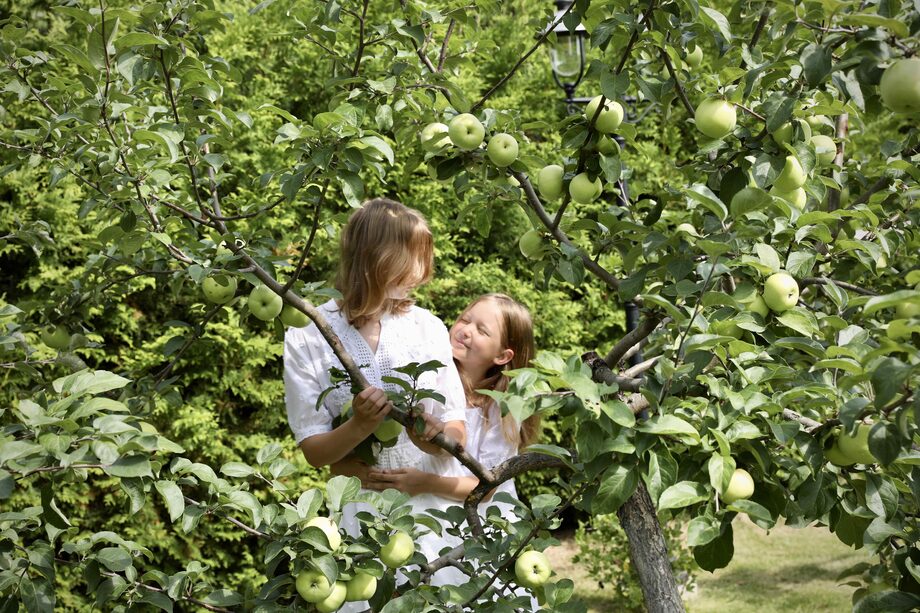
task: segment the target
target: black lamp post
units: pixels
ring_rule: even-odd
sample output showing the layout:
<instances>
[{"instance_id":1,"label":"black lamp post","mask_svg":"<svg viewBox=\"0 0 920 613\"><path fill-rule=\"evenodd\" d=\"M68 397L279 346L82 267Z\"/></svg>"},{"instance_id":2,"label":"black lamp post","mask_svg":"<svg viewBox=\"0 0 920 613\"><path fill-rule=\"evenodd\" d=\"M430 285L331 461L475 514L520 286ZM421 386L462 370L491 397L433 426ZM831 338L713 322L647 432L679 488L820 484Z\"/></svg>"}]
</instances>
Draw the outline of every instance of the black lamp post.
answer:
<instances>
[{"instance_id":1,"label":"black lamp post","mask_svg":"<svg viewBox=\"0 0 920 613\"><path fill-rule=\"evenodd\" d=\"M556 41L550 49L551 68L555 82L565 93L568 114L576 113L579 104L586 104L591 98L575 98L574 93L584 74L585 64L584 40L588 35L586 28L579 22L573 30L568 27L561 18L573 2L573 0L555 0L556 12L550 25L555 24L552 31L556 34ZM627 333L638 327L639 308L634 302L629 301L624 304ZM626 206L628 199L628 185L625 178L619 181L620 193L616 198L621 206ZM642 360L642 353L637 351L628 359L631 365L639 364ZM620 135L612 135L621 147L626 143Z\"/></svg>"},{"instance_id":2,"label":"black lamp post","mask_svg":"<svg viewBox=\"0 0 920 613\"><path fill-rule=\"evenodd\" d=\"M581 101L574 98L574 93L584 74L585 62L584 41L588 34L586 28L579 22L576 27L572 30L565 24L562 18L573 2L569 0L555 0L556 11L550 25L557 24L551 29L555 36L555 42L550 49L550 58L553 76L557 85L565 91L566 97L565 101L571 114L577 103Z\"/></svg>"}]
</instances>

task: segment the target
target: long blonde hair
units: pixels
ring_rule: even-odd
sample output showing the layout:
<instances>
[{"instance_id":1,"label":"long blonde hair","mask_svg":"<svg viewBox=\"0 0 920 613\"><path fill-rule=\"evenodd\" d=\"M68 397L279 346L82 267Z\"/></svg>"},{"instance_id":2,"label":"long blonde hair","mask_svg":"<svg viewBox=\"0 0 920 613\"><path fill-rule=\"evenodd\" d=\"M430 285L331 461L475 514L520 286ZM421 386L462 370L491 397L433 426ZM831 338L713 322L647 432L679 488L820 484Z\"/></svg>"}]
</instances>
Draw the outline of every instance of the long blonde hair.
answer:
<instances>
[{"instance_id":1,"label":"long blonde hair","mask_svg":"<svg viewBox=\"0 0 920 613\"><path fill-rule=\"evenodd\" d=\"M433 267L433 239L425 218L419 212L391 199L376 198L366 202L351 215L341 234L340 245L340 263L334 287L342 294L341 306L350 324L360 328L369 319L384 313L406 312L414 302L408 298L389 298L388 291L400 286L412 289L430 281Z\"/></svg>"},{"instance_id":2,"label":"long blonde hair","mask_svg":"<svg viewBox=\"0 0 920 613\"><path fill-rule=\"evenodd\" d=\"M500 343L503 348L511 349L514 357L508 362L501 365L493 364L480 381L471 381L464 373L461 365L457 363L469 404L483 409L488 407L493 401L490 397L477 393L478 388L499 391L506 391L510 380L505 371L528 366L535 354L532 318L527 308L505 294L491 293L480 296L466 307L464 314L481 302L491 301L498 307L500 314ZM502 430L506 439L520 448L530 445L537 438L540 428L540 415L529 416L519 427L515 419L509 414L502 417Z\"/></svg>"}]
</instances>

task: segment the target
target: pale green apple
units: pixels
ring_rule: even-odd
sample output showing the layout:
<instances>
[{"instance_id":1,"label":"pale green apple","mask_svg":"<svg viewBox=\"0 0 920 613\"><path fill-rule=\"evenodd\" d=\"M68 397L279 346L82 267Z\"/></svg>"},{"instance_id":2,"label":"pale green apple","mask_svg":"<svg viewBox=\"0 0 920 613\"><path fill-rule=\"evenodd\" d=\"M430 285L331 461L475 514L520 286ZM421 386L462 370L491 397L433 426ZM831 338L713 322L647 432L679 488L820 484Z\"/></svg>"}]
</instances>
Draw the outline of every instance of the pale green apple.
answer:
<instances>
[{"instance_id":1,"label":"pale green apple","mask_svg":"<svg viewBox=\"0 0 920 613\"><path fill-rule=\"evenodd\" d=\"M511 165L517 160L519 149L517 141L512 135L505 133L500 133L490 138L487 148L487 154L492 163L499 167L506 167Z\"/></svg>"},{"instance_id":2,"label":"pale green apple","mask_svg":"<svg viewBox=\"0 0 920 613\"><path fill-rule=\"evenodd\" d=\"M896 61L884 71L879 84L880 92L883 103L891 110L897 113L913 113L920 112L920 58L914 57Z\"/></svg>"},{"instance_id":3,"label":"pale green apple","mask_svg":"<svg viewBox=\"0 0 920 613\"><path fill-rule=\"evenodd\" d=\"M48 347L59 351L67 348L70 343L71 334L67 327L62 324L46 327L41 330L40 336L42 343Z\"/></svg>"},{"instance_id":4,"label":"pale green apple","mask_svg":"<svg viewBox=\"0 0 920 613\"><path fill-rule=\"evenodd\" d=\"M755 313L766 319L770 312L770 310L763 298L761 294L756 294L752 300L745 304L746 309L750 312Z\"/></svg>"},{"instance_id":5,"label":"pale green apple","mask_svg":"<svg viewBox=\"0 0 920 613\"><path fill-rule=\"evenodd\" d=\"M724 99L718 98L709 98L700 103L695 112L695 123L700 132L709 137L715 139L723 138L734 130L737 120L737 115L734 105Z\"/></svg>"},{"instance_id":6,"label":"pale green apple","mask_svg":"<svg viewBox=\"0 0 920 613\"><path fill-rule=\"evenodd\" d=\"M779 272L771 275L766 281L764 287L762 296L765 303L773 312L780 313L785 311L795 306L798 300L799 294L799 288L797 283L793 277L787 273L783 272Z\"/></svg>"},{"instance_id":7,"label":"pale green apple","mask_svg":"<svg viewBox=\"0 0 920 613\"><path fill-rule=\"evenodd\" d=\"M836 156L837 152L836 144L832 138L828 136L819 134L812 137L809 142L811 146L815 149L817 163L821 166L826 166L832 164Z\"/></svg>"},{"instance_id":8,"label":"pale green apple","mask_svg":"<svg viewBox=\"0 0 920 613\"><path fill-rule=\"evenodd\" d=\"M770 193L784 200L799 210L804 210L807 203L807 193L803 188L799 187L787 192L779 190L775 186L770 188Z\"/></svg>"},{"instance_id":9,"label":"pale green apple","mask_svg":"<svg viewBox=\"0 0 920 613\"><path fill-rule=\"evenodd\" d=\"M347 596L347 587L344 581L336 581L329 595L325 599L315 604L316 608L319 613L332 613L341 608L345 601Z\"/></svg>"},{"instance_id":10,"label":"pale green apple","mask_svg":"<svg viewBox=\"0 0 920 613\"><path fill-rule=\"evenodd\" d=\"M804 185L807 177L798 159L793 154L785 157L785 163L782 170L773 182L773 187L779 192L790 192Z\"/></svg>"},{"instance_id":11,"label":"pale green apple","mask_svg":"<svg viewBox=\"0 0 920 613\"><path fill-rule=\"evenodd\" d=\"M485 131L484 127L480 121L473 115L469 113L462 113L453 118L449 124L448 133L451 142L459 148L463 150L470 151L479 148L484 139Z\"/></svg>"},{"instance_id":12,"label":"pale green apple","mask_svg":"<svg viewBox=\"0 0 920 613\"><path fill-rule=\"evenodd\" d=\"M519 247L522 254L529 259L540 259L542 255L543 233L536 230L529 230L523 234L519 240Z\"/></svg>"},{"instance_id":13,"label":"pale green apple","mask_svg":"<svg viewBox=\"0 0 920 613\"><path fill-rule=\"evenodd\" d=\"M551 576L552 570L549 560L543 552L533 550L529 550L521 554L517 559L515 563L515 575L517 583L524 587L533 589L538 588L545 584Z\"/></svg>"},{"instance_id":14,"label":"pale green apple","mask_svg":"<svg viewBox=\"0 0 920 613\"><path fill-rule=\"evenodd\" d=\"M619 156L620 152L621 152L619 143L614 139L604 135L602 135L598 140L597 145L597 149L602 155L609 156Z\"/></svg>"},{"instance_id":15,"label":"pale green apple","mask_svg":"<svg viewBox=\"0 0 920 613\"><path fill-rule=\"evenodd\" d=\"M425 126L420 133L420 139L422 148L429 153L435 153L452 144L448 133L449 127L445 124L438 122L433 122Z\"/></svg>"},{"instance_id":16,"label":"pale green apple","mask_svg":"<svg viewBox=\"0 0 920 613\"><path fill-rule=\"evenodd\" d=\"M320 529L325 535L329 543L330 549L334 551L338 549L342 540L336 524L333 520L327 517L318 516L313 518L306 523L306 527L315 527Z\"/></svg>"},{"instance_id":17,"label":"pale green apple","mask_svg":"<svg viewBox=\"0 0 920 613\"><path fill-rule=\"evenodd\" d=\"M202 281L202 290L207 300L216 304L225 304L234 298L238 285L236 278L225 274L217 274L206 278Z\"/></svg>"},{"instance_id":18,"label":"pale green apple","mask_svg":"<svg viewBox=\"0 0 920 613\"><path fill-rule=\"evenodd\" d=\"M415 544L411 536L403 531L397 531L390 536L388 542L380 549L380 560L391 569L395 569L403 566L411 559L415 552Z\"/></svg>"},{"instance_id":19,"label":"pale green apple","mask_svg":"<svg viewBox=\"0 0 920 613\"><path fill-rule=\"evenodd\" d=\"M573 178L569 185L569 192L573 201L580 204L587 204L592 202L598 198L602 191L603 187L599 178L595 178L593 182L587 173L580 173Z\"/></svg>"},{"instance_id":20,"label":"pale green apple","mask_svg":"<svg viewBox=\"0 0 920 613\"><path fill-rule=\"evenodd\" d=\"M257 318L264 321L270 321L276 317L281 313L283 306L283 301L281 297L265 285L258 285L251 291L248 301L248 307L251 313Z\"/></svg>"},{"instance_id":21,"label":"pale green apple","mask_svg":"<svg viewBox=\"0 0 920 613\"><path fill-rule=\"evenodd\" d=\"M698 45L694 45L692 49L686 55L685 60L688 66L695 69L699 67L703 59L703 51Z\"/></svg>"},{"instance_id":22,"label":"pale green apple","mask_svg":"<svg viewBox=\"0 0 920 613\"><path fill-rule=\"evenodd\" d=\"M794 135L794 125L790 122L786 122L774 131L771 135L775 143L781 146L791 143Z\"/></svg>"},{"instance_id":23,"label":"pale green apple","mask_svg":"<svg viewBox=\"0 0 920 613\"><path fill-rule=\"evenodd\" d=\"M825 450L825 458L831 463L837 466L849 466L856 463L851 459L841 452L836 441L829 449Z\"/></svg>"},{"instance_id":24,"label":"pale green apple","mask_svg":"<svg viewBox=\"0 0 920 613\"><path fill-rule=\"evenodd\" d=\"M297 591L306 602L313 603L317 603L328 597L334 588L323 573L315 569L307 569L300 572L295 579L295 586Z\"/></svg>"},{"instance_id":25,"label":"pale green apple","mask_svg":"<svg viewBox=\"0 0 920 613\"><path fill-rule=\"evenodd\" d=\"M538 188L541 196L546 200L553 200L557 198L562 194L563 188L563 184L564 170L562 166L555 164L551 164L542 168L537 174Z\"/></svg>"},{"instance_id":26,"label":"pale green apple","mask_svg":"<svg viewBox=\"0 0 920 613\"><path fill-rule=\"evenodd\" d=\"M403 430L403 426L398 422L391 418L385 418L376 428L374 432L375 437L382 442L388 442L398 437Z\"/></svg>"},{"instance_id":27,"label":"pale green apple","mask_svg":"<svg viewBox=\"0 0 920 613\"><path fill-rule=\"evenodd\" d=\"M300 328L305 327L309 324L309 320L308 316L291 305L284 305L279 318L284 326L288 327Z\"/></svg>"},{"instance_id":28,"label":"pale green apple","mask_svg":"<svg viewBox=\"0 0 920 613\"><path fill-rule=\"evenodd\" d=\"M624 115L624 111L622 107L618 102L607 99L594 125L597 131L604 134L614 133L622 122ZM591 100L586 107L585 115L589 122L594 116L601 102L602 96L598 95Z\"/></svg>"},{"instance_id":29,"label":"pale green apple","mask_svg":"<svg viewBox=\"0 0 920 613\"><path fill-rule=\"evenodd\" d=\"M749 499L755 490L754 482L750 474L745 469L738 468L734 472L722 498L727 505L741 499Z\"/></svg>"},{"instance_id":30,"label":"pale green apple","mask_svg":"<svg viewBox=\"0 0 920 613\"><path fill-rule=\"evenodd\" d=\"M346 583L346 596L345 600L350 602L363 601L370 599L376 591L377 583L376 577L362 572L356 572L353 578Z\"/></svg>"},{"instance_id":31,"label":"pale green apple","mask_svg":"<svg viewBox=\"0 0 920 613\"><path fill-rule=\"evenodd\" d=\"M854 435L851 435L845 431L841 431L839 435L836 443L840 452L849 460L853 460L853 463L868 464L873 464L877 463L877 459L873 456L869 450L868 439L872 426L868 424L859 424Z\"/></svg>"},{"instance_id":32,"label":"pale green apple","mask_svg":"<svg viewBox=\"0 0 920 613\"><path fill-rule=\"evenodd\" d=\"M898 303L895 309L896 315L899 319L909 319L915 317L920 317L920 303L912 302L905 302L903 301Z\"/></svg>"}]
</instances>

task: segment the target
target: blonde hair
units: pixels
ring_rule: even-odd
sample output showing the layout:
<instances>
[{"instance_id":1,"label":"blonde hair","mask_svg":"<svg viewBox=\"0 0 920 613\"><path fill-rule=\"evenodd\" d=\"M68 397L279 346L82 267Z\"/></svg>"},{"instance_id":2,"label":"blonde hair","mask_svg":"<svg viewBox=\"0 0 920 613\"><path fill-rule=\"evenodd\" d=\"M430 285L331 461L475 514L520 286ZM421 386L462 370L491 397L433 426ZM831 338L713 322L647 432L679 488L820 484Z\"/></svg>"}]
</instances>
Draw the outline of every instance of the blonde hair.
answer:
<instances>
[{"instance_id":1,"label":"blonde hair","mask_svg":"<svg viewBox=\"0 0 920 613\"><path fill-rule=\"evenodd\" d=\"M513 350L513 358L503 365L492 365L480 381L469 381L458 362L458 365L468 402L475 407L486 408L493 401L490 397L477 393L478 388L499 391L506 391L510 380L505 371L528 366L535 354L532 318L527 308L505 294L491 293L480 296L464 309L464 314L481 302L491 301L499 308L500 338L501 347ZM502 418L502 430L505 438L519 448L528 446L536 440L540 429L540 415L531 415L518 427L516 420L509 414Z\"/></svg>"},{"instance_id":2,"label":"blonde hair","mask_svg":"<svg viewBox=\"0 0 920 613\"><path fill-rule=\"evenodd\" d=\"M433 239L425 218L419 212L391 199L376 198L366 202L351 215L341 234L340 245L340 263L334 287L343 295L339 304L350 324L358 328L369 319L384 313L406 312L414 302L408 298L389 298L388 291L400 286L414 289L430 280L433 267Z\"/></svg>"}]
</instances>

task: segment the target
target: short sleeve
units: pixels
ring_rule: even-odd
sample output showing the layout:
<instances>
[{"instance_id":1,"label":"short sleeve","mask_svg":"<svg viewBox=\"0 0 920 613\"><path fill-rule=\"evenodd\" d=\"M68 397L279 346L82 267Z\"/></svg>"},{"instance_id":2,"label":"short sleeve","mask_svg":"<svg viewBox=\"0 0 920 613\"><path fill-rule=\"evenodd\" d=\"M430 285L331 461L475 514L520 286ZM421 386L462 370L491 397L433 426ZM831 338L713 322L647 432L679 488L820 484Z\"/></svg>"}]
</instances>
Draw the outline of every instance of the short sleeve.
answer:
<instances>
[{"instance_id":1,"label":"short sleeve","mask_svg":"<svg viewBox=\"0 0 920 613\"><path fill-rule=\"evenodd\" d=\"M298 444L305 439L315 435L331 431L333 418L329 411L323 406L316 408L316 402L320 394L327 386L324 380L328 375L322 370L318 359L311 356L304 330L292 328L286 332L284 347L284 369L285 401L289 425Z\"/></svg>"},{"instance_id":2,"label":"short sleeve","mask_svg":"<svg viewBox=\"0 0 920 613\"><path fill-rule=\"evenodd\" d=\"M436 416L444 422L453 421L466 421L466 400L462 382L454 361L451 349L448 330L442 322L429 313L425 328L425 336L432 353L432 358L446 365L438 370L434 388L446 398L443 406L430 400L423 403L427 411Z\"/></svg>"}]
</instances>

